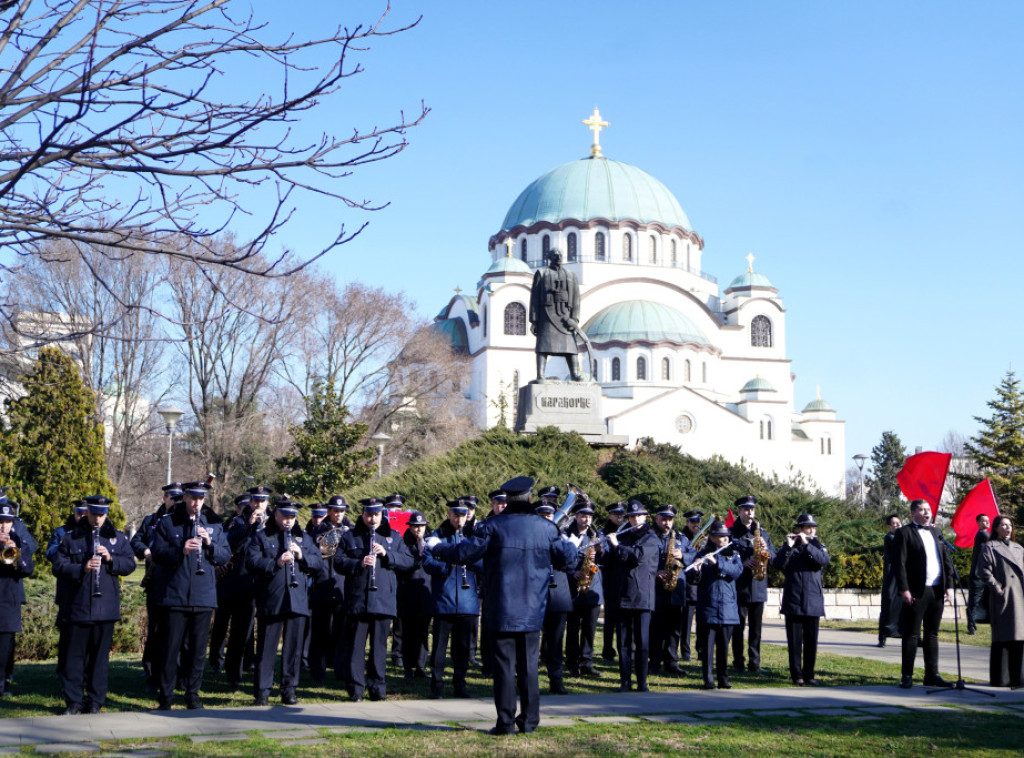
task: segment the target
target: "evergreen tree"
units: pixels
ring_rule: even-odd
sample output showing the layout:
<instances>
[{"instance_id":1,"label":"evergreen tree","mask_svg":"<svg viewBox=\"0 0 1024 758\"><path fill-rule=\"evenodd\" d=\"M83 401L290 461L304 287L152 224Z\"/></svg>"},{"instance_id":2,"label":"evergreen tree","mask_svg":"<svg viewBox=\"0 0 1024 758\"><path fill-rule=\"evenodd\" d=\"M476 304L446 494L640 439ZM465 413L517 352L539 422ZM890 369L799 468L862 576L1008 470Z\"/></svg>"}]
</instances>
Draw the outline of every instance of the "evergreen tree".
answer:
<instances>
[{"instance_id":1,"label":"evergreen tree","mask_svg":"<svg viewBox=\"0 0 1024 758\"><path fill-rule=\"evenodd\" d=\"M52 531L67 518L73 501L88 495L102 495L115 500L116 491L108 476L104 452L104 434L102 426L95 422L95 399L92 392L83 384L77 367L69 356L54 348L45 348L24 382L25 396L7 402L9 429L0 442L0 454L9 461L11 476L9 497L21 503L21 515L41 547L45 545ZM125 522L125 515L116 501L110 509L110 520L120 528Z\"/></svg>"},{"instance_id":2,"label":"evergreen tree","mask_svg":"<svg viewBox=\"0 0 1024 758\"><path fill-rule=\"evenodd\" d=\"M981 477L989 477L1002 512L1015 514L1018 524L1024 515L1024 394L1013 370L1007 372L996 389L996 398L986 403L992 411L992 417L974 417L981 426L979 434L964 445L967 455L979 466Z\"/></svg>"},{"instance_id":3,"label":"evergreen tree","mask_svg":"<svg viewBox=\"0 0 1024 758\"><path fill-rule=\"evenodd\" d=\"M901 493L897 479L897 475L906 462L906 450L895 431L884 431L880 443L873 448L871 456L872 468L871 476L866 478L866 500L870 506L881 506L888 500L893 506L900 501Z\"/></svg>"},{"instance_id":4,"label":"evergreen tree","mask_svg":"<svg viewBox=\"0 0 1024 758\"><path fill-rule=\"evenodd\" d=\"M367 429L365 424L347 422L348 410L333 382L318 382L305 400L307 418L302 424L290 427L293 443L292 451L277 460L278 465L293 472L282 477L279 489L299 498L323 498L367 481L375 473L375 452L369 448L353 449L365 436Z\"/></svg>"}]
</instances>

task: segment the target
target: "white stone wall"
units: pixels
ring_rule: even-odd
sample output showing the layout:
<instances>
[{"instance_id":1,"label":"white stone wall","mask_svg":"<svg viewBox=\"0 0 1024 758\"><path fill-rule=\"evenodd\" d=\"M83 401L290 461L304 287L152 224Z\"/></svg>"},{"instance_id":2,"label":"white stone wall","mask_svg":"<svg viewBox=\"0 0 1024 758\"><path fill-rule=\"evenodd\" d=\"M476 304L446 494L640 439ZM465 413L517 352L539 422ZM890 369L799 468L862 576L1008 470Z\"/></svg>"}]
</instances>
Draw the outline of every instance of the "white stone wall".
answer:
<instances>
[{"instance_id":1,"label":"white stone wall","mask_svg":"<svg viewBox=\"0 0 1024 758\"><path fill-rule=\"evenodd\" d=\"M880 612L881 602L881 593L869 590L847 589L824 589L825 619L838 620L877 620ZM781 588L769 588L767 601L764 610L764 620L782 620L780 609L782 593ZM944 620L953 620L952 609L947 609Z\"/></svg>"}]
</instances>

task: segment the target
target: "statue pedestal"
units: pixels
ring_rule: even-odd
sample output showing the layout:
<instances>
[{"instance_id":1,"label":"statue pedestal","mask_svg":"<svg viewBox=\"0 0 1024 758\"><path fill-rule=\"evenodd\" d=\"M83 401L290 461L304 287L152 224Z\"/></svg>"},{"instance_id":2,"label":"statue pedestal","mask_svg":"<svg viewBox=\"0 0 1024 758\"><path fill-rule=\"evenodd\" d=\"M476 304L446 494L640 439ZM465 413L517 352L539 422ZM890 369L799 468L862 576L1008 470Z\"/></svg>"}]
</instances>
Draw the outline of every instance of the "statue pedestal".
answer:
<instances>
[{"instance_id":1,"label":"statue pedestal","mask_svg":"<svg viewBox=\"0 0 1024 758\"><path fill-rule=\"evenodd\" d=\"M604 438L607 434L607 426L602 411L602 397L600 385L592 382L574 382L547 379L544 383L530 382L519 389L516 431L531 433L542 427L553 426L562 431L575 431L586 437Z\"/></svg>"}]
</instances>

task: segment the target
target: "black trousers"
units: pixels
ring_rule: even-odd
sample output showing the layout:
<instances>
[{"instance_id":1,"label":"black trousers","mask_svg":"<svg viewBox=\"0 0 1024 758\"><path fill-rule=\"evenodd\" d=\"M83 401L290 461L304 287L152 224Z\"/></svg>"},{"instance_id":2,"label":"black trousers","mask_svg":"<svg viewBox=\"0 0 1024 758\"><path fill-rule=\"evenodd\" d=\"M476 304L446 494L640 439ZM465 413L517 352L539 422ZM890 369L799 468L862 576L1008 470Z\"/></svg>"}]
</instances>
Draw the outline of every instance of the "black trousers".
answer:
<instances>
[{"instance_id":1,"label":"black trousers","mask_svg":"<svg viewBox=\"0 0 1024 758\"><path fill-rule=\"evenodd\" d=\"M242 679L243 670L253 658L255 607L253 595L247 592L228 599L216 610L210 633L210 650L209 657L211 664L223 663L225 678L230 682L238 682Z\"/></svg>"},{"instance_id":2,"label":"black trousers","mask_svg":"<svg viewBox=\"0 0 1024 758\"><path fill-rule=\"evenodd\" d=\"M714 661L714 671L720 684L728 679L728 666L729 642L734 632L734 625L704 624L705 633L702 663L702 673L704 683L713 683L712 661Z\"/></svg>"},{"instance_id":3,"label":"black trousers","mask_svg":"<svg viewBox=\"0 0 1024 758\"><path fill-rule=\"evenodd\" d=\"M390 617L378 616L370 614L346 615L341 642L341 655L345 657L344 677L350 695L361 696L368 687L372 693L382 696L386 694L385 674L387 658L387 643L392 621ZM370 650L368 658L366 653L367 636L370 641Z\"/></svg>"},{"instance_id":4,"label":"black trousers","mask_svg":"<svg viewBox=\"0 0 1024 758\"><path fill-rule=\"evenodd\" d=\"M540 654L544 662L549 680L554 681L559 681L563 680L564 654L564 643L568 612L549 612L544 615Z\"/></svg>"},{"instance_id":5,"label":"black trousers","mask_svg":"<svg viewBox=\"0 0 1024 758\"><path fill-rule=\"evenodd\" d=\"M159 672L164 648L160 638L162 630L162 620L164 613L163 608L157 604L154 589L148 588L146 592L147 624L147 635L142 657L143 670L146 672L149 683L153 685L158 685L160 676Z\"/></svg>"},{"instance_id":6,"label":"black trousers","mask_svg":"<svg viewBox=\"0 0 1024 758\"><path fill-rule=\"evenodd\" d=\"M69 622L60 618L58 610L58 618L56 625L58 632L58 643L56 669L56 674L59 680L63 676L65 669L66 658L68 639L68 628ZM149 675L149 669L144 666L148 677Z\"/></svg>"},{"instance_id":7,"label":"black trousers","mask_svg":"<svg viewBox=\"0 0 1024 758\"><path fill-rule=\"evenodd\" d=\"M167 608L163 616L164 626L162 637L163 646L160 677L160 699L169 703L173 698L180 660L180 665L185 685L186 701L193 701L198 699L202 684L208 636L213 610L209 608L186 609L180 608Z\"/></svg>"},{"instance_id":8,"label":"black trousers","mask_svg":"<svg viewBox=\"0 0 1024 758\"><path fill-rule=\"evenodd\" d=\"M429 653L429 635L431 620L431 616L408 615L403 618L402 644L401 655L406 673L425 669L428 663Z\"/></svg>"},{"instance_id":9,"label":"black trousers","mask_svg":"<svg viewBox=\"0 0 1024 758\"><path fill-rule=\"evenodd\" d=\"M268 696L273 685L275 664L279 642L283 642L281 646L281 695L294 694L299 682L303 642L309 617L293 614L275 616L261 617L257 645L257 662L254 689L254 694L257 698Z\"/></svg>"},{"instance_id":10,"label":"black trousers","mask_svg":"<svg viewBox=\"0 0 1024 758\"><path fill-rule=\"evenodd\" d=\"M440 615L433 618L433 647L430 659L431 678L434 685L439 687L443 684L445 664L450 643L453 672L452 683L457 690L465 687L470 657L472 630L476 627L479 617L475 615ZM405 629L408 634L409 627Z\"/></svg>"},{"instance_id":11,"label":"black trousers","mask_svg":"<svg viewBox=\"0 0 1024 758\"><path fill-rule=\"evenodd\" d=\"M1006 642L992 642L990 656L990 685L998 687L1019 687L1022 683L1022 666L1024 666L1024 641L1010 641Z\"/></svg>"},{"instance_id":12,"label":"black trousers","mask_svg":"<svg viewBox=\"0 0 1024 758\"><path fill-rule=\"evenodd\" d=\"M943 613L943 592L941 587L926 587L920 598L916 598L912 605L904 604L901 610L900 628L903 633L902 644L902 676L912 676L919 640L923 649L925 668L925 678L930 679L938 675L938 633Z\"/></svg>"},{"instance_id":13,"label":"black trousers","mask_svg":"<svg viewBox=\"0 0 1024 758\"><path fill-rule=\"evenodd\" d=\"M496 727L499 731L512 732L516 726L523 732L533 732L539 724L539 692L538 669L540 638L540 631L522 632L501 632L491 630L490 634L493 653L494 697L497 714ZM520 714L516 716L516 691L518 685L520 700Z\"/></svg>"},{"instance_id":14,"label":"black trousers","mask_svg":"<svg viewBox=\"0 0 1024 758\"><path fill-rule=\"evenodd\" d=\"M392 663L397 666L403 665L402 657L404 628L403 627L403 619L400 617L393 619L391 630L392 639L391 650L391 655Z\"/></svg>"},{"instance_id":15,"label":"black trousers","mask_svg":"<svg viewBox=\"0 0 1024 758\"><path fill-rule=\"evenodd\" d=\"M647 684L648 673L651 612L646 610L630 610L622 609L618 610L619 660L620 684L629 685L635 667L637 685L642 687Z\"/></svg>"},{"instance_id":16,"label":"black trousers","mask_svg":"<svg viewBox=\"0 0 1024 758\"><path fill-rule=\"evenodd\" d=\"M578 672L581 666L587 667L592 665L595 637L600 609L599 605L590 607L577 607L569 614L567 619L565 652L566 666L570 672Z\"/></svg>"},{"instance_id":17,"label":"black trousers","mask_svg":"<svg viewBox=\"0 0 1024 758\"><path fill-rule=\"evenodd\" d=\"M688 661L692 659L691 639L693 624L696 612L696 604L688 602L687 606L683 608L682 628L680 638L680 658L684 661Z\"/></svg>"},{"instance_id":18,"label":"black trousers","mask_svg":"<svg viewBox=\"0 0 1024 758\"><path fill-rule=\"evenodd\" d=\"M968 632L973 633L976 629L977 623L984 623L988 621L988 614L986 609L983 604L984 600L985 584L983 580L971 578L969 581L969 585L967 609L966 615Z\"/></svg>"},{"instance_id":19,"label":"black trousers","mask_svg":"<svg viewBox=\"0 0 1024 758\"><path fill-rule=\"evenodd\" d=\"M683 608L678 606L666 606L653 612L651 619L650 640L649 668L651 672L658 673L663 665L670 667L678 667L678 648L682 631L683 615Z\"/></svg>"},{"instance_id":20,"label":"black trousers","mask_svg":"<svg viewBox=\"0 0 1024 758\"><path fill-rule=\"evenodd\" d=\"M815 678L815 670L820 617L816 616L810 616L787 614L785 620L789 665L791 679L795 682L799 679L810 680Z\"/></svg>"},{"instance_id":21,"label":"black trousers","mask_svg":"<svg viewBox=\"0 0 1024 758\"><path fill-rule=\"evenodd\" d=\"M740 621L732 634L733 664L738 668L744 668L744 628L747 627L747 664L750 669L755 670L760 667L760 648L762 633L762 624L764 603L756 603L738 604L738 609Z\"/></svg>"},{"instance_id":22,"label":"black trousers","mask_svg":"<svg viewBox=\"0 0 1024 758\"><path fill-rule=\"evenodd\" d=\"M316 682L323 682L328 668L336 668L336 651L338 647L338 640L342 633L344 620L343 606L330 603L314 603L311 608L308 663L312 680Z\"/></svg>"},{"instance_id":23,"label":"black trousers","mask_svg":"<svg viewBox=\"0 0 1024 758\"><path fill-rule=\"evenodd\" d=\"M618 616L619 610L617 606L613 607L605 604L604 611L603 636L603 642L602 657L608 660L614 659L617 648L616 643L618 632Z\"/></svg>"},{"instance_id":24,"label":"black trousers","mask_svg":"<svg viewBox=\"0 0 1024 758\"><path fill-rule=\"evenodd\" d=\"M4 661L5 668L6 666L6 661L13 655L15 647L15 632L0 632L0 660ZM0 681L0 686L4 683ZM6 676L6 669L5 671L5 678Z\"/></svg>"},{"instance_id":25,"label":"black trousers","mask_svg":"<svg viewBox=\"0 0 1024 758\"><path fill-rule=\"evenodd\" d=\"M108 686L108 671L109 655L115 623L115 620L82 624L67 623L66 628L67 638L66 659L63 673L60 677L65 704L83 706L83 697L94 705L102 706L105 702Z\"/></svg>"}]
</instances>

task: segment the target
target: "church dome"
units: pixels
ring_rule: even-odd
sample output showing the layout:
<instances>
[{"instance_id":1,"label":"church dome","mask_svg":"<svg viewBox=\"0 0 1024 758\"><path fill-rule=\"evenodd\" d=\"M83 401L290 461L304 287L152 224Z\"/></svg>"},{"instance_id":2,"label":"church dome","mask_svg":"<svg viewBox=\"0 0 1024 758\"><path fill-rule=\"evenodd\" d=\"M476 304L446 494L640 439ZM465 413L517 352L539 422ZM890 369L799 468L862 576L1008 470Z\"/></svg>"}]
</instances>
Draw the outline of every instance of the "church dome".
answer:
<instances>
[{"instance_id":1,"label":"church dome","mask_svg":"<svg viewBox=\"0 0 1024 758\"><path fill-rule=\"evenodd\" d=\"M654 302L634 300L614 304L604 309L591 319L584 329L588 338L594 343L621 342L669 342L684 344L708 345L709 341L697 326L686 316L674 308Z\"/></svg>"},{"instance_id":2,"label":"church dome","mask_svg":"<svg viewBox=\"0 0 1024 758\"><path fill-rule=\"evenodd\" d=\"M443 336L449 341L454 351L461 354L468 353L469 340L465 322L460 318L448 318L436 321L429 326L430 330Z\"/></svg>"},{"instance_id":3,"label":"church dome","mask_svg":"<svg viewBox=\"0 0 1024 758\"><path fill-rule=\"evenodd\" d=\"M768 380L760 377L756 377L749 381L741 388L741 392L753 392L757 391L764 392L775 392L775 389Z\"/></svg>"},{"instance_id":4,"label":"church dome","mask_svg":"<svg viewBox=\"0 0 1024 758\"><path fill-rule=\"evenodd\" d=\"M813 401L812 401L805 406L802 413L815 412L819 412L823 411L828 412L834 412L834 409L825 401L819 398Z\"/></svg>"},{"instance_id":5,"label":"church dome","mask_svg":"<svg viewBox=\"0 0 1024 758\"><path fill-rule=\"evenodd\" d=\"M726 290L757 287L775 289L773 285L767 277L759 273L747 271L734 279Z\"/></svg>"},{"instance_id":6,"label":"church dome","mask_svg":"<svg viewBox=\"0 0 1024 758\"><path fill-rule=\"evenodd\" d=\"M533 272L527 264L518 258L503 256L494 262L485 273L484 276L489 274L516 273L532 274Z\"/></svg>"},{"instance_id":7,"label":"church dome","mask_svg":"<svg viewBox=\"0 0 1024 758\"><path fill-rule=\"evenodd\" d=\"M592 219L605 219L611 222L633 220L642 223L657 222L668 227L680 227L692 232L689 220L678 201L665 185L649 174L634 166L600 157L592 157L564 164L541 176L524 189L509 209L501 227L506 231L518 226L530 226L539 222L557 223L564 220L588 221Z\"/></svg>"}]
</instances>

